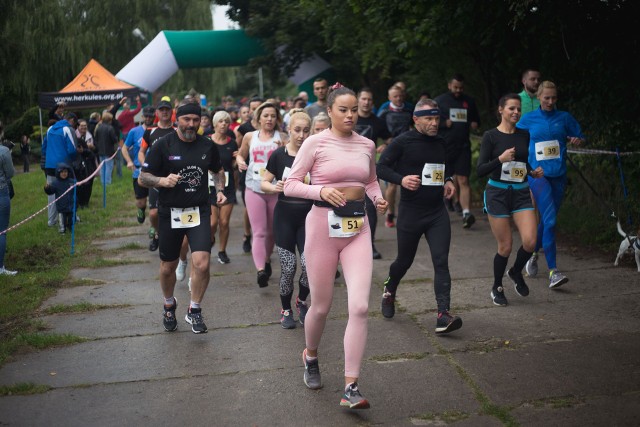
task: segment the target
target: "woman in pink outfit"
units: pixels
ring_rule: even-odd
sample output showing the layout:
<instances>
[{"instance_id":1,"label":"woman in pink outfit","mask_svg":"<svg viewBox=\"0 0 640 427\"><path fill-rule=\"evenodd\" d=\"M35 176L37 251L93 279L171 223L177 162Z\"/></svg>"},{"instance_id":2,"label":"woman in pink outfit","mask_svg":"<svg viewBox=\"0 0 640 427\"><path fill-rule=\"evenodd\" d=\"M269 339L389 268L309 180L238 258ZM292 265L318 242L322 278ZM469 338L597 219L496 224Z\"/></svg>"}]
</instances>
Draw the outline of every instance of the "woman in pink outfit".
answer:
<instances>
[{"instance_id":1,"label":"woman in pink outfit","mask_svg":"<svg viewBox=\"0 0 640 427\"><path fill-rule=\"evenodd\" d=\"M245 133L239 151L236 157L236 162L240 171L247 171L246 178L245 202L253 232L252 255L257 271L257 282L260 287L267 287L271 272L270 258L274 248L273 222L275 206L278 198L278 194L265 194L261 187L261 181L269 158L274 151L283 144L283 138L286 138L286 134L280 134L278 130L282 124L282 120L279 109L273 104L265 102L256 109L254 116L254 126L257 131Z\"/></svg>"},{"instance_id":2,"label":"woman in pink outfit","mask_svg":"<svg viewBox=\"0 0 640 427\"><path fill-rule=\"evenodd\" d=\"M382 215L387 210L387 203L382 197L376 174L376 151L372 141L357 134L354 129L358 117L356 95L351 90L336 83L328 97L328 114L331 120L331 128L309 137L300 148L284 186L285 196L312 199L314 204L306 219L305 255L311 296L311 305L305 320L305 333L306 347L302 355L305 366L304 381L310 389L322 388L318 359L318 349L333 297L335 271L340 261L347 286L349 318L344 337L345 365L345 392L340 404L350 408L363 409L369 407L369 403L360 393L357 383L366 342L368 305L372 274L372 252L369 227L365 213L365 192ZM312 185L303 183L308 172Z\"/></svg>"}]
</instances>

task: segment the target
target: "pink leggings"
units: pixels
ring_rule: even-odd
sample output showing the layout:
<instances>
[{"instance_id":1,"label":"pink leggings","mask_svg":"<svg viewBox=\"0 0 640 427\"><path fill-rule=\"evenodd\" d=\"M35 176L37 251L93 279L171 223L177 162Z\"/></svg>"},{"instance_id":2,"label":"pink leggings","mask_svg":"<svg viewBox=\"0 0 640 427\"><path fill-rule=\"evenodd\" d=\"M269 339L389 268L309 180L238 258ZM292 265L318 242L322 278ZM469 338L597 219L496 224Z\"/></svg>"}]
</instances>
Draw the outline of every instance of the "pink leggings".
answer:
<instances>
[{"instance_id":1,"label":"pink leggings","mask_svg":"<svg viewBox=\"0 0 640 427\"><path fill-rule=\"evenodd\" d=\"M247 188L245 191L245 202L250 222L253 235L252 246L252 255L256 269L261 270L265 268L265 263L269 260L274 248L273 222L275 206L278 198L278 194L265 194L257 193Z\"/></svg>"},{"instance_id":2,"label":"pink leggings","mask_svg":"<svg viewBox=\"0 0 640 427\"><path fill-rule=\"evenodd\" d=\"M335 272L340 261L347 286L349 316L344 338L345 366L345 376L358 378L367 338L368 305L372 276L372 251L369 225L365 215L363 230L358 235L346 238L330 238L328 227L328 208L324 208L313 206L306 219L306 237L304 250L311 297L311 305L305 320L305 338L307 348L313 350L318 348L332 302L334 287Z\"/></svg>"}]
</instances>

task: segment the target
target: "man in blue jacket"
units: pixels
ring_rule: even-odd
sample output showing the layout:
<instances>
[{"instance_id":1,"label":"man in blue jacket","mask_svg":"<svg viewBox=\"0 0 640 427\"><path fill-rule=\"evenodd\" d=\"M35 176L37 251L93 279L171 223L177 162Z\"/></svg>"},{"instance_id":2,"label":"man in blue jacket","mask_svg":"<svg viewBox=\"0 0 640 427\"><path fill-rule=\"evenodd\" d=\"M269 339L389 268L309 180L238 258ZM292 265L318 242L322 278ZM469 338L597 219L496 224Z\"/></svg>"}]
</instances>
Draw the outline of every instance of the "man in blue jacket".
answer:
<instances>
[{"instance_id":1,"label":"man in blue jacket","mask_svg":"<svg viewBox=\"0 0 640 427\"><path fill-rule=\"evenodd\" d=\"M74 113L66 113L63 120L58 121L49 128L43 143L42 151L45 153L45 167L46 179L47 185L55 181L56 169L59 163L71 164L77 155L74 132L72 128L72 124L76 117ZM58 214L55 203L48 206L48 224L50 227L56 225L58 221ZM55 195L49 195L48 199L49 204L55 200Z\"/></svg>"}]
</instances>

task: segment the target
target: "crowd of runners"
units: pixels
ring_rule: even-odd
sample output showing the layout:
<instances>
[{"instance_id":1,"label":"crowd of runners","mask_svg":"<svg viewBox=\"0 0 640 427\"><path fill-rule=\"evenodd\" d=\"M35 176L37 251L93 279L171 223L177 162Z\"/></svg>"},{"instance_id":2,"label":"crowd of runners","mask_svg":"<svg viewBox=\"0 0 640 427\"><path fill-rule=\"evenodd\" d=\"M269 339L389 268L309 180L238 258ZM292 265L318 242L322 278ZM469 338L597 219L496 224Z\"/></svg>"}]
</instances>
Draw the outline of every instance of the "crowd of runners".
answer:
<instances>
[{"instance_id":1,"label":"crowd of runners","mask_svg":"<svg viewBox=\"0 0 640 427\"><path fill-rule=\"evenodd\" d=\"M161 287L164 300L163 326L168 332L177 330L175 282L188 279L191 298L184 318L195 334L208 332L200 307L210 279L210 252L215 250L220 264L235 262L227 255L228 244L237 244L252 255L258 287L267 287L271 278L274 247L280 264L281 328L305 327L304 382L311 389L322 388L319 349L340 264L347 288L349 317L344 335L345 391L340 405L358 409L370 407L357 385L367 337L367 321L374 260L382 257L374 245L378 215L384 215L384 224L397 230L397 250L383 286L380 309L386 319L394 318L398 286L415 259L420 239L426 238L433 263L437 334L447 334L462 327L462 319L450 312L452 279L448 269L451 234L450 211L460 213L462 228L469 229L476 221L471 209L470 173L489 177L484 195L484 209L498 246L493 261L494 282L489 296L495 305L507 306L502 276L513 282L517 294L525 298L530 292L523 277L538 275L538 251L543 249L549 271L549 288L557 288L569 280L557 270L555 252L555 219L566 187L566 145L583 143L584 137L576 120L568 113L556 109L557 89L553 82L542 82L538 70L526 70L522 75L523 92L504 95L497 104L498 125L483 134L477 166L471 165L471 133L479 130L480 118L474 99L464 93L464 77L458 74L451 76L446 93L432 99L428 93L420 93L414 105L407 100L406 87L399 81L388 90L388 101L376 108L371 89L353 90L319 77L313 85L316 102L308 105L305 92L288 101L252 98L244 105L225 105L211 111L201 106L198 97L188 97L173 105L165 98L144 110L144 123L129 132L122 155L132 171L138 222L151 221L149 251L159 250ZM229 242L229 221L233 214L243 216L244 232L243 242ZM522 241L511 268L506 269L512 248L511 220L516 225ZM241 198L245 210L233 209ZM298 264L298 291L293 301Z\"/></svg>"}]
</instances>

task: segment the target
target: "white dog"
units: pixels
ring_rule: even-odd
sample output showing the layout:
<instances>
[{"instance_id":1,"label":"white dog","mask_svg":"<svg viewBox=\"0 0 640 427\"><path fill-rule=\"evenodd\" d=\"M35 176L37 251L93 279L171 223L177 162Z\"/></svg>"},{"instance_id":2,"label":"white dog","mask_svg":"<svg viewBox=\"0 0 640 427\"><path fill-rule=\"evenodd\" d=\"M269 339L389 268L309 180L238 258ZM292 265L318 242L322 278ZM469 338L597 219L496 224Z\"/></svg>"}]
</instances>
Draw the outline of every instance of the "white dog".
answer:
<instances>
[{"instance_id":1,"label":"white dog","mask_svg":"<svg viewBox=\"0 0 640 427\"><path fill-rule=\"evenodd\" d=\"M614 266L618 266L619 261L622 256L627 252L634 252L635 258L636 263L638 268L638 272L640 272L640 239L638 239L638 236L632 236L625 233L621 226L619 220L617 223L617 229L619 233L623 238L622 242L621 242L617 256L614 263Z\"/></svg>"}]
</instances>

